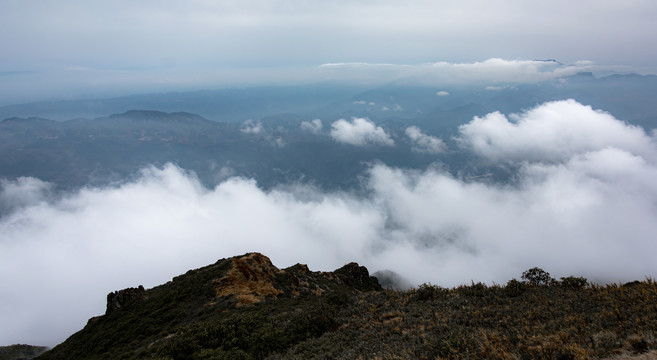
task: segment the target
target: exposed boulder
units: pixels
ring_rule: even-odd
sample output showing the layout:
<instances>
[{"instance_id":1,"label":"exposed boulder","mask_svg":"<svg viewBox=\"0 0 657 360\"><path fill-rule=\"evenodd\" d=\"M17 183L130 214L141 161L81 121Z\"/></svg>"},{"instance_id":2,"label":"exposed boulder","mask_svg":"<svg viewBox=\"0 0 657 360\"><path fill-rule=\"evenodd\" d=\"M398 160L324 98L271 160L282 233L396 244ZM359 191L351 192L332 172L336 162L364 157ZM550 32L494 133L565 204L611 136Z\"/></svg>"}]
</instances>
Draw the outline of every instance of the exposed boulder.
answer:
<instances>
[{"instance_id":1,"label":"exposed boulder","mask_svg":"<svg viewBox=\"0 0 657 360\"><path fill-rule=\"evenodd\" d=\"M107 300L106 315L107 315L119 309L129 303L135 300L145 300L145 288L141 285L136 288L128 288L114 292L110 292L107 296Z\"/></svg>"},{"instance_id":2,"label":"exposed boulder","mask_svg":"<svg viewBox=\"0 0 657 360\"><path fill-rule=\"evenodd\" d=\"M334 271L334 274L338 276L345 284L361 291L382 290L381 286L376 278L369 275L367 268L363 266L359 266L356 262L352 262Z\"/></svg>"},{"instance_id":3,"label":"exposed boulder","mask_svg":"<svg viewBox=\"0 0 657 360\"><path fill-rule=\"evenodd\" d=\"M367 269L355 263L351 263L333 272L313 272L304 264L298 264L282 270L274 266L269 258L259 253L251 253L236 257L230 259L232 267L220 278L213 281L217 298L234 296L237 301L236 307L252 304L279 297L294 297L304 295L320 295L343 286L360 291L382 290L376 278L370 277Z\"/></svg>"},{"instance_id":4,"label":"exposed boulder","mask_svg":"<svg viewBox=\"0 0 657 360\"><path fill-rule=\"evenodd\" d=\"M237 298L237 306L256 303L268 298L275 298L281 291L274 287L276 274L282 272L272 264L269 258L259 253L251 253L240 257L232 258L232 268L222 277L214 281L215 289L217 297L221 297L233 295Z\"/></svg>"}]
</instances>

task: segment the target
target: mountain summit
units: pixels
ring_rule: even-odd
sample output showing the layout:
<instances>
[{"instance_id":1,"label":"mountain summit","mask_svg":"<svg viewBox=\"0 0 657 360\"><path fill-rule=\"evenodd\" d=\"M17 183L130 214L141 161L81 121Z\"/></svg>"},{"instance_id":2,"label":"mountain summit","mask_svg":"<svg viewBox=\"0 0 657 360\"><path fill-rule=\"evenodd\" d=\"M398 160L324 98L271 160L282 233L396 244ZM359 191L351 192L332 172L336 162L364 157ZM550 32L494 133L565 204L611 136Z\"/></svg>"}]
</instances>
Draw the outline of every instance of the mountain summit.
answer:
<instances>
[{"instance_id":1,"label":"mountain summit","mask_svg":"<svg viewBox=\"0 0 657 360\"><path fill-rule=\"evenodd\" d=\"M257 252L220 260L212 265L190 271L152 289L132 288L108 293L106 314L91 319L83 329L55 348L41 355L39 359L341 359L369 358L390 359L601 359L622 355L627 359L651 359L657 356L657 343L654 336L657 325L657 282L651 279L624 284L588 285L587 279L573 276L555 280L543 269L533 268L522 274L523 282L512 278L505 286L474 283L450 289L425 284L406 291L382 290L377 279L371 276L365 267L350 263L332 272L312 272L306 265L298 264L285 269L276 268L267 257Z\"/></svg>"},{"instance_id":2,"label":"mountain summit","mask_svg":"<svg viewBox=\"0 0 657 360\"><path fill-rule=\"evenodd\" d=\"M107 297L107 309L105 315L92 318L83 329L41 357L45 359L85 359L150 358L176 354L190 350L194 354L207 347L223 353L230 358L240 358L242 353L262 357L272 351L281 351L310 338L317 337L328 331L335 330L339 325L332 316L333 308L341 306L358 293L382 290L376 278L370 276L367 269L355 263L350 263L332 272L312 272L302 263L280 270L272 264L269 258L259 253L249 253L244 255L220 260L212 265L189 271L158 287L146 290L142 286L111 292ZM178 349L180 345L196 342L199 334L205 339L198 349ZM252 333L254 343L242 344L245 333ZM202 335L198 332L209 332L214 335ZM186 356L172 356L176 359Z\"/></svg>"}]
</instances>

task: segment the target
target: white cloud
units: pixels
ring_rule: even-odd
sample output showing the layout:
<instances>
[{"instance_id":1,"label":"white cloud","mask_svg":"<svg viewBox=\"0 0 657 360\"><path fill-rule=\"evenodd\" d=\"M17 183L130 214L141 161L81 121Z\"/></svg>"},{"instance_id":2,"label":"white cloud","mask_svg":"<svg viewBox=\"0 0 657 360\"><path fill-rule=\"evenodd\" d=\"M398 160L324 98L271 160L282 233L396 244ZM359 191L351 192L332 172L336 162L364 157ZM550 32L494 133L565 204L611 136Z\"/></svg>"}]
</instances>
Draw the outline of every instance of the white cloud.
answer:
<instances>
[{"instance_id":1,"label":"white cloud","mask_svg":"<svg viewBox=\"0 0 657 360\"><path fill-rule=\"evenodd\" d=\"M475 119L462 129L461 140L490 139L490 144L474 151L502 162L506 156L520 165L513 184L465 181L435 170L411 171L376 165L368 173L368 195L364 197L336 192L329 193L298 185L265 192L251 180L231 177L212 189L204 188L195 176L172 165L147 169L134 181L113 187L81 189L58 199L44 197L43 184L33 179L0 183L4 197L30 199L0 218L0 319L0 343L32 343L53 345L84 326L88 318L104 312L105 295L112 290L142 284L148 287L168 281L171 277L226 257L250 251L264 252L281 268L301 261L314 270L332 270L354 260L374 271L389 268L416 283L428 282L446 287L476 281L503 283L530 267L540 266L556 277L570 275L585 276L595 281L616 282L657 276L657 242L657 168L654 143L645 141L646 135L603 113L569 101L545 104L518 116L514 125L497 113ZM574 127L570 120L575 113L589 119ZM551 147L537 142L536 130L553 143ZM353 133L360 123L343 121ZM610 130L618 136L606 136Z\"/></svg>"},{"instance_id":2,"label":"white cloud","mask_svg":"<svg viewBox=\"0 0 657 360\"><path fill-rule=\"evenodd\" d=\"M253 135L261 134L263 131L263 127L260 121L256 122L255 122L251 120L246 120L240 129L240 131L246 134L255 134Z\"/></svg>"},{"instance_id":3,"label":"white cloud","mask_svg":"<svg viewBox=\"0 0 657 360\"><path fill-rule=\"evenodd\" d=\"M600 66L588 61L579 61L574 64L564 64L553 61L525 60L509 60L498 58L492 58L487 60L467 63L459 63L441 62L417 64L401 64L397 65L389 64L348 63L336 64L326 64L319 67L331 74L357 79L362 78L380 79L414 82L430 85L475 83L480 84L505 82L530 83L553 79L571 75L584 71L608 71L619 70L612 66ZM436 96L446 96L450 93L444 90L436 92ZM485 89L496 90L500 87L487 85Z\"/></svg>"},{"instance_id":4,"label":"white cloud","mask_svg":"<svg viewBox=\"0 0 657 360\"><path fill-rule=\"evenodd\" d=\"M322 129L323 128L323 124L321 120L319 119L314 119L310 121L302 121L302 122L300 126L302 130L307 131L314 133L319 133Z\"/></svg>"},{"instance_id":5,"label":"white cloud","mask_svg":"<svg viewBox=\"0 0 657 360\"><path fill-rule=\"evenodd\" d=\"M5 179L0 179L0 216L4 213L24 207L36 205L48 199L53 186L49 183L30 177L21 177L12 181Z\"/></svg>"},{"instance_id":6,"label":"white cloud","mask_svg":"<svg viewBox=\"0 0 657 360\"><path fill-rule=\"evenodd\" d=\"M286 142L280 137L276 137L273 141L273 145L278 146L276 147L282 148L286 146Z\"/></svg>"},{"instance_id":7,"label":"white cloud","mask_svg":"<svg viewBox=\"0 0 657 360\"><path fill-rule=\"evenodd\" d=\"M498 112L488 114L483 117L475 117L473 121L460 127L461 134L459 140L463 146L493 161L555 161L568 159L577 154L600 150L611 147L616 148L651 159L657 158L654 141L639 127L627 125L607 113L594 110L573 100L567 100L546 103L524 113L512 115L508 117Z\"/></svg>"},{"instance_id":8,"label":"white cloud","mask_svg":"<svg viewBox=\"0 0 657 360\"><path fill-rule=\"evenodd\" d=\"M437 91L436 94L438 96L448 96L450 93L448 91L440 90L442 91Z\"/></svg>"},{"instance_id":9,"label":"white cloud","mask_svg":"<svg viewBox=\"0 0 657 360\"><path fill-rule=\"evenodd\" d=\"M413 151L428 153L433 154L438 154L443 152L446 150L446 146L444 142L440 139L423 133L419 128L415 126L410 127L406 128L405 132L411 141Z\"/></svg>"},{"instance_id":10,"label":"white cloud","mask_svg":"<svg viewBox=\"0 0 657 360\"><path fill-rule=\"evenodd\" d=\"M334 122L331 126L331 135L336 141L358 146L374 145L389 146L394 146L394 140L383 129L367 119L361 118L354 118L351 122L341 119Z\"/></svg>"}]
</instances>

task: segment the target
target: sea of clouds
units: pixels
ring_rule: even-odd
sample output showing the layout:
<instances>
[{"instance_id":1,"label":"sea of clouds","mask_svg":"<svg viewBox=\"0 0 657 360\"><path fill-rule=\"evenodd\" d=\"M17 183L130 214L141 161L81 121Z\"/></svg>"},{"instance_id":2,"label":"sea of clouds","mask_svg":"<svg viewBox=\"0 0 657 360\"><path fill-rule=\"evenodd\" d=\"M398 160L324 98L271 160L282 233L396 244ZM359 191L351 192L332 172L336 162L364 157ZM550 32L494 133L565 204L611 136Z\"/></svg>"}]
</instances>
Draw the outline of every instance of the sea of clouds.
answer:
<instances>
[{"instance_id":1,"label":"sea of clouds","mask_svg":"<svg viewBox=\"0 0 657 360\"><path fill-rule=\"evenodd\" d=\"M344 192L324 192L302 183L264 191L251 179L232 177L213 188L205 188L194 174L173 165L145 168L137 179L115 186L82 189L65 195L54 195L50 184L30 177L0 182L0 304L0 343L26 343L54 345L83 327L89 317L103 314L107 292L142 284L150 288L188 270L212 263L219 259L254 251L266 254L280 269L299 262L308 264L311 270L332 270L354 260L372 271L390 269L417 284L428 282L445 287L477 281L502 284L536 265L557 276L577 275L599 282L627 281L657 275L657 150L656 137L602 112L570 100L542 104L521 114L490 113L461 126L455 151L471 151L492 164L507 164L519 170L508 183L461 179L439 169L405 170L378 164L368 169L365 196ZM330 134L338 140L391 143L391 139L370 121L334 122ZM416 127L409 132L438 154L447 149L439 138L428 139Z\"/></svg>"}]
</instances>

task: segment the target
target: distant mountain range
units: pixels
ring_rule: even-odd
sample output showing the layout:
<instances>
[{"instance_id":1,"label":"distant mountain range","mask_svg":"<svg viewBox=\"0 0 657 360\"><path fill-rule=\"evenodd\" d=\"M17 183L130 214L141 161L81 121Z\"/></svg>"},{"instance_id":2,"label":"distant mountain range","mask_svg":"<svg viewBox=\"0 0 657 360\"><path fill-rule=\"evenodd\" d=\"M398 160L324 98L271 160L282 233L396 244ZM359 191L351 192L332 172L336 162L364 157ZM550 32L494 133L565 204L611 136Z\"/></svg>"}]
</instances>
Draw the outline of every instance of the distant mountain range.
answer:
<instances>
[{"instance_id":1,"label":"distant mountain range","mask_svg":"<svg viewBox=\"0 0 657 360\"><path fill-rule=\"evenodd\" d=\"M323 84L306 86L259 87L163 93L132 95L106 99L51 101L2 106L0 110L0 119L12 117L41 117L61 121L77 118L96 118L137 109L147 109L165 112L189 112L199 114L214 121L227 122L241 122L247 119L258 119L272 114L305 112L354 95L362 91L361 87L324 85Z\"/></svg>"},{"instance_id":2,"label":"distant mountain range","mask_svg":"<svg viewBox=\"0 0 657 360\"><path fill-rule=\"evenodd\" d=\"M193 114L133 110L125 113L94 119L77 119L60 122L39 118L9 118L0 123L0 177L11 178L30 176L55 183L62 188L108 184L128 177L142 167L152 165L159 166L171 161L183 168L195 171L206 185L211 186L229 175L250 177L258 180L260 185L265 187L302 180L302 179L328 187L352 186L368 162L379 160L401 166L423 166L438 160L433 155L413 153L409 145L401 143L393 149L374 147L355 147L337 143L327 135L327 130L322 134L309 133L300 127L301 119L295 116L270 117L259 123L257 132L245 130L244 124L214 122Z\"/></svg>"},{"instance_id":3,"label":"distant mountain range","mask_svg":"<svg viewBox=\"0 0 657 360\"><path fill-rule=\"evenodd\" d=\"M456 112L460 109L477 110L464 112L463 116L481 115L492 110L505 113L518 112L544 102L572 98L583 104L608 111L618 118L636 124L651 127L657 119L657 75L618 74L597 78L590 73L580 73L575 75L533 84L497 83L485 87L469 85L456 86L452 85L438 86L416 85L411 82L402 80L387 85L370 88L331 84L321 84L297 86L261 87L134 95L105 99L56 101L0 106L0 119L15 117L39 117L61 121L77 118L96 118L137 109L146 109L167 112L187 112L197 114L211 120L221 122L242 122L249 119L256 120L280 114L295 114L305 119L318 118L329 121L342 117L362 116L379 122L399 120L430 123L438 116ZM465 120L459 117L452 121Z\"/></svg>"},{"instance_id":4,"label":"distant mountain range","mask_svg":"<svg viewBox=\"0 0 657 360\"><path fill-rule=\"evenodd\" d=\"M533 84L499 84L486 88L464 87L431 87L396 83L370 89L322 85L289 87L275 87L128 96L111 99L50 102L0 107L0 118L7 117L0 124L0 178L31 176L52 182L63 189L88 185L101 185L123 180L143 167L171 162L196 173L209 187L228 176L243 176L256 179L260 186L267 188L278 184L302 181L328 188L353 188L359 185L358 177L372 161L381 161L391 166L420 169L433 164L475 176L485 172L503 180L509 173L504 169L477 163L462 153L450 151L438 155L415 152L403 131L409 126L417 126L424 132L442 139L452 149L457 147L451 142L460 125L493 111L508 113L519 112L547 101L572 98L586 105L609 112L617 118L650 130L657 127L657 76L618 75L596 78L589 73ZM395 141L395 147L354 146L337 143L329 135L331 124L339 118L366 117L389 133ZM302 122L320 118L324 127L319 131L310 133L301 127Z\"/></svg>"}]
</instances>

